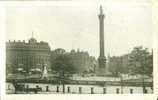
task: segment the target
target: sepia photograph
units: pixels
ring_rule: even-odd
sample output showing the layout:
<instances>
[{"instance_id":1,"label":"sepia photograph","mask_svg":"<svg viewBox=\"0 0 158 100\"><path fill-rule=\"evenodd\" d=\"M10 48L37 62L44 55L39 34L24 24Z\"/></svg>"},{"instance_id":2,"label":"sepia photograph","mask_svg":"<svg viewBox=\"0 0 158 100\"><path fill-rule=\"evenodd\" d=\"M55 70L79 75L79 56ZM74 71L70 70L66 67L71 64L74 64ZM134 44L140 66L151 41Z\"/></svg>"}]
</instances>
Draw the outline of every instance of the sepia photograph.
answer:
<instances>
[{"instance_id":1,"label":"sepia photograph","mask_svg":"<svg viewBox=\"0 0 158 100\"><path fill-rule=\"evenodd\" d=\"M105 94L154 94L153 83L153 57L152 10L151 5L145 4L117 3L100 3L88 4L84 4L79 4L73 5L67 4L63 5L57 4L58 5L40 6L42 5L36 6L29 5L7 6L6 9L6 39L5 43L6 47L6 69L5 90L7 95L14 94Z\"/></svg>"}]
</instances>

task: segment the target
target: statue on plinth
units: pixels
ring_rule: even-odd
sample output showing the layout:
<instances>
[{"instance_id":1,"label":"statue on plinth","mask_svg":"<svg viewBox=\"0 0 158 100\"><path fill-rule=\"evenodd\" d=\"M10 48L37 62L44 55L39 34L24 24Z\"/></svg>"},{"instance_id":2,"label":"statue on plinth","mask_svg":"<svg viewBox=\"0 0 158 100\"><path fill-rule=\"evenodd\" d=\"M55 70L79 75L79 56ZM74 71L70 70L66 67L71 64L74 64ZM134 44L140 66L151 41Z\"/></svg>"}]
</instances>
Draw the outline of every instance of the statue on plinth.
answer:
<instances>
[{"instance_id":1,"label":"statue on plinth","mask_svg":"<svg viewBox=\"0 0 158 100\"><path fill-rule=\"evenodd\" d=\"M44 64L43 67L42 75L42 79L47 79L48 75L47 66L47 64Z\"/></svg>"}]
</instances>

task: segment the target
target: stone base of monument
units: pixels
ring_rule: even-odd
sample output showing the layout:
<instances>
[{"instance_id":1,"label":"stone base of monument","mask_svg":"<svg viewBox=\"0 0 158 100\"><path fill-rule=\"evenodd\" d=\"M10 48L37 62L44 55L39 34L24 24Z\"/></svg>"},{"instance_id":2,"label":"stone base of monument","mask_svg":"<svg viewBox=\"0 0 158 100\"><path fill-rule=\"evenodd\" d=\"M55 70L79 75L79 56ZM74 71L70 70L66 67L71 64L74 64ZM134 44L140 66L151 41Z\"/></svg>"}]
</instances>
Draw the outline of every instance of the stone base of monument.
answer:
<instances>
[{"instance_id":1,"label":"stone base of monument","mask_svg":"<svg viewBox=\"0 0 158 100\"><path fill-rule=\"evenodd\" d=\"M108 71L108 69L107 68L98 68L96 72L96 75L99 76L108 76L112 74Z\"/></svg>"},{"instance_id":2,"label":"stone base of monument","mask_svg":"<svg viewBox=\"0 0 158 100\"><path fill-rule=\"evenodd\" d=\"M99 76L106 76L106 68L98 68L97 71L96 75Z\"/></svg>"}]
</instances>

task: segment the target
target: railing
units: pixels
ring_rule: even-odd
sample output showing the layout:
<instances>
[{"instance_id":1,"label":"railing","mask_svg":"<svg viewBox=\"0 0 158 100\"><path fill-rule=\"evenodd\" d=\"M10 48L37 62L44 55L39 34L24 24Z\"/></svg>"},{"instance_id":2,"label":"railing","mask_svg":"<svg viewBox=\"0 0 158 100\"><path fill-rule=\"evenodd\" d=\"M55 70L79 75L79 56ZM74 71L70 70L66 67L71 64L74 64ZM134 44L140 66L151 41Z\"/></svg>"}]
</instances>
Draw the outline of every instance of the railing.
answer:
<instances>
[{"instance_id":1,"label":"railing","mask_svg":"<svg viewBox=\"0 0 158 100\"><path fill-rule=\"evenodd\" d=\"M143 89L140 88L142 87L135 87L121 88L121 86L116 86L118 87L113 88L110 90L111 89L107 86L105 87L101 87L95 86L89 85L86 87L83 85L65 85L65 90L63 93L63 87L61 85L57 85L43 84L45 85L39 84L28 84L28 83L24 85L23 84L18 86L18 84L15 88L15 90L12 94L16 93L16 94L20 93L19 94L23 93L28 94L33 93L37 94L38 93L42 94L47 93L56 93L63 94L61 93L76 94L107 94L111 93L116 94L122 94L122 91L124 91L123 93L129 94L138 93L138 88L142 90L139 90L139 93L143 93ZM151 88L150 91L148 86L146 89L146 93L152 93ZM7 90L11 90L12 89L10 85L7 85ZM112 92L109 92L110 91Z\"/></svg>"},{"instance_id":2,"label":"railing","mask_svg":"<svg viewBox=\"0 0 158 100\"><path fill-rule=\"evenodd\" d=\"M120 85L127 86L142 86L142 82L126 81L120 82L122 81L87 81L83 80L85 81L81 80L79 81L67 79L68 80L64 80L65 84L84 85L91 85L106 86L110 86L108 85L115 86L122 86ZM41 79L7 79L6 82L10 82L11 83L15 82L20 83L38 83L53 84L60 84L62 80L57 80ZM144 86L148 87L152 87L153 85L153 83L151 82L144 82Z\"/></svg>"}]
</instances>

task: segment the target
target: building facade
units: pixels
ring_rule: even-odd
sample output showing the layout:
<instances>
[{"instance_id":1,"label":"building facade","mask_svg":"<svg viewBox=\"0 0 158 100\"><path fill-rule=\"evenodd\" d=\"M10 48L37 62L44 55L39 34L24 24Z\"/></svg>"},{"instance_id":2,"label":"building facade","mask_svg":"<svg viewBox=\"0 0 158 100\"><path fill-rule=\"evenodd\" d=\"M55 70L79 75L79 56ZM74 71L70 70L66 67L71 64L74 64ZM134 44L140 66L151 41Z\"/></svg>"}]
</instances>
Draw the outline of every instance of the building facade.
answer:
<instances>
[{"instance_id":1,"label":"building facade","mask_svg":"<svg viewBox=\"0 0 158 100\"><path fill-rule=\"evenodd\" d=\"M97 65L97 59L96 61L95 57L90 56L88 53L88 52L77 50L72 50L69 52L67 52L63 49L60 48L56 49L52 51L51 52L51 60L52 68L53 68L55 61L55 60L59 55L64 54L65 54L70 57L71 62L75 68L74 68L76 73L80 74L86 72L94 72Z\"/></svg>"},{"instance_id":2,"label":"building facade","mask_svg":"<svg viewBox=\"0 0 158 100\"><path fill-rule=\"evenodd\" d=\"M28 42L22 41L15 41L15 40L11 42L10 39L6 44L6 63L7 73L16 73L17 71L21 71L29 73L30 72L35 71L39 71L39 72L43 70L43 66L44 64L47 65L47 69L50 70L50 48L47 42L42 42L44 41L37 42L37 41L34 37L30 38Z\"/></svg>"},{"instance_id":3,"label":"building facade","mask_svg":"<svg viewBox=\"0 0 158 100\"><path fill-rule=\"evenodd\" d=\"M73 65L76 67L77 71L77 73L92 72L94 72L97 65L97 63L96 59L88 54L88 52L81 51L78 49L77 51L73 50L71 50L71 52L69 54L72 60Z\"/></svg>"}]
</instances>

